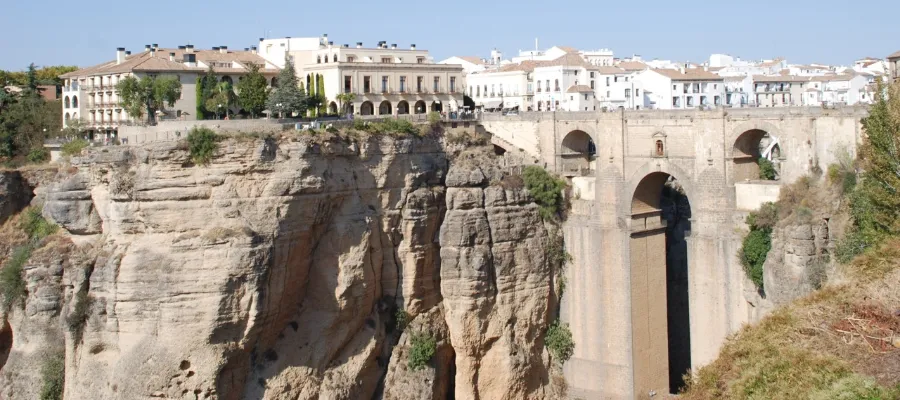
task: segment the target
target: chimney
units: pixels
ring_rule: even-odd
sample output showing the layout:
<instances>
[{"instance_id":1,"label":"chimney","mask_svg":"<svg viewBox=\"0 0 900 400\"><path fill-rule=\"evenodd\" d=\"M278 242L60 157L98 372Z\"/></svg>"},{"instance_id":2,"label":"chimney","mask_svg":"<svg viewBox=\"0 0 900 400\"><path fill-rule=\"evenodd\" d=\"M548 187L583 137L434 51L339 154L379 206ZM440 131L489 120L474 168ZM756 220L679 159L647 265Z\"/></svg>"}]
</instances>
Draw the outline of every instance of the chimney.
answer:
<instances>
[{"instance_id":1,"label":"chimney","mask_svg":"<svg viewBox=\"0 0 900 400\"><path fill-rule=\"evenodd\" d=\"M125 51L125 55L126 57L131 55L131 51Z\"/></svg>"},{"instance_id":2,"label":"chimney","mask_svg":"<svg viewBox=\"0 0 900 400\"><path fill-rule=\"evenodd\" d=\"M192 53L185 53L183 56L183 62L185 66L192 67L196 67L196 55Z\"/></svg>"},{"instance_id":3,"label":"chimney","mask_svg":"<svg viewBox=\"0 0 900 400\"><path fill-rule=\"evenodd\" d=\"M397 44L392 44L391 47L391 49L397 49Z\"/></svg>"},{"instance_id":4,"label":"chimney","mask_svg":"<svg viewBox=\"0 0 900 400\"><path fill-rule=\"evenodd\" d=\"M357 49L361 49L363 46L363 42L358 42L357 41L356 46Z\"/></svg>"},{"instance_id":5,"label":"chimney","mask_svg":"<svg viewBox=\"0 0 900 400\"><path fill-rule=\"evenodd\" d=\"M250 49L251 49L251 53L256 54L257 54L257 47L255 46L251 46Z\"/></svg>"},{"instance_id":6,"label":"chimney","mask_svg":"<svg viewBox=\"0 0 900 400\"><path fill-rule=\"evenodd\" d=\"M214 51L218 52L219 51L219 47L215 46L217 47L212 47L211 50Z\"/></svg>"},{"instance_id":7,"label":"chimney","mask_svg":"<svg viewBox=\"0 0 900 400\"><path fill-rule=\"evenodd\" d=\"M245 52L249 52L250 48L249 50L249 47L247 47L242 50Z\"/></svg>"},{"instance_id":8,"label":"chimney","mask_svg":"<svg viewBox=\"0 0 900 400\"><path fill-rule=\"evenodd\" d=\"M174 52L170 52L169 55L169 60L174 62L175 60L175 54Z\"/></svg>"},{"instance_id":9,"label":"chimney","mask_svg":"<svg viewBox=\"0 0 900 400\"><path fill-rule=\"evenodd\" d=\"M411 50L416 50L416 44L411 44L410 49Z\"/></svg>"},{"instance_id":10,"label":"chimney","mask_svg":"<svg viewBox=\"0 0 900 400\"><path fill-rule=\"evenodd\" d=\"M349 44L343 44L342 47L345 48L349 48Z\"/></svg>"},{"instance_id":11,"label":"chimney","mask_svg":"<svg viewBox=\"0 0 900 400\"><path fill-rule=\"evenodd\" d=\"M228 53L227 49L229 48L226 46L221 46L219 47L220 53Z\"/></svg>"},{"instance_id":12,"label":"chimney","mask_svg":"<svg viewBox=\"0 0 900 400\"><path fill-rule=\"evenodd\" d=\"M155 57L156 50L155 48L151 48L150 51L150 57Z\"/></svg>"},{"instance_id":13,"label":"chimney","mask_svg":"<svg viewBox=\"0 0 900 400\"><path fill-rule=\"evenodd\" d=\"M190 54L194 53L194 46L190 44L188 45L186 45L186 53L190 53Z\"/></svg>"},{"instance_id":14,"label":"chimney","mask_svg":"<svg viewBox=\"0 0 900 400\"><path fill-rule=\"evenodd\" d=\"M183 46L178 46L178 50L183 51L186 49L186 46L181 45Z\"/></svg>"},{"instance_id":15,"label":"chimney","mask_svg":"<svg viewBox=\"0 0 900 400\"><path fill-rule=\"evenodd\" d=\"M145 45L144 51L147 52L145 51L150 51L151 49L151 45L147 44L148 45Z\"/></svg>"},{"instance_id":16,"label":"chimney","mask_svg":"<svg viewBox=\"0 0 900 400\"><path fill-rule=\"evenodd\" d=\"M331 48L332 47L334 43L333 41L329 41L328 44L329 48Z\"/></svg>"},{"instance_id":17,"label":"chimney","mask_svg":"<svg viewBox=\"0 0 900 400\"><path fill-rule=\"evenodd\" d=\"M118 47L116 53L116 65L120 64L125 61L125 48L123 47Z\"/></svg>"},{"instance_id":18,"label":"chimney","mask_svg":"<svg viewBox=\"0 0 900 400\"><path fill-rule=\"evenodd\" d=\"M259 38L258 41L260 42L262 42L266 39L262 38Z\"/></svg>"},{"instance_id":19,"label":"chimney","mask_svg":"<svg viewBox=\"0 0 900 400\"><path fill-rule=\"evenodd\" d=\"M152 47L154 50L158 50L159 47L158 44L154 43L153 45L152 43Z\"/></svg>"}]
</instances>

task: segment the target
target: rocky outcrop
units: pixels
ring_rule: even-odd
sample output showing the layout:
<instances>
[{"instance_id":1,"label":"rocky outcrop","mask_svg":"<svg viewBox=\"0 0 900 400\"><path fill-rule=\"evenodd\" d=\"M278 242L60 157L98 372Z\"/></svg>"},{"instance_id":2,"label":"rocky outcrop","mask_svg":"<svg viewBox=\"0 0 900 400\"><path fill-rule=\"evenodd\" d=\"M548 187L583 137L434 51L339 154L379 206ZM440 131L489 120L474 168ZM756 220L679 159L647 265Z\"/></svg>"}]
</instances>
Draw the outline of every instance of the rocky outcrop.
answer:
<instances>
[{"instance_id":1,"label":"rocky outcrop","mask_svg":"<svg viewBox=\"0 0 900 400\"><path fill-rule=\"evenodd\" d=\"M195 166L179 143L158 143L137 147L114 147L76 159L47 187L44 214L64 228L84 260L45 270L43 284L55 290L29 290L29 298L49 315L36 326L55 330L56 343L66 343L66 398L296 399L423 398L441 399L452 394L458 399L543 398L548 380L542 337L551 309L550 271L542 251L546 235L536 208L523 189L491 186L503 173L471 158L450 159L438 139L405 139L315 140L294 138L226 140L209 166ZM422 371L405 368L410 329L427 330L439 340L435 359ZM28 344L14 338L8 362L0 374L0 388L15 388L11 365L27 363ZM65 320L76 313L78 300L87 303L86 321L75 330ZM33 322L26 309L6 319L18 338L20 325ZM401 314L412 316L412 324L401 334L396 319ZM22 385L39 388L34 373Z\"/></svg>"},{"instance_id":2,"label":"rocky outcrop","mask_svg":"<svg viewBox=\"0 0 900 400\"><path fill-rule=\"evenodd\" d=\"M32 189L29 187L19 171L0 171L0 226L11 216L18 212L29 204L33 196Z\"/></svg>"},{"instance_id":3,"label":"rocky outcrop","mask_svg":"<svg viewBox=\"0 0 900 400\"><path fill-rule=\"evenodd\" d=\"M829 226L827 220L822 219L817 222L801 223L790 223L776 227L772 232L771 247L763 267L766 299L776 305L784 304L810 293L823 285L826 280L830 262Z\"/></svg>"}]
</instances>

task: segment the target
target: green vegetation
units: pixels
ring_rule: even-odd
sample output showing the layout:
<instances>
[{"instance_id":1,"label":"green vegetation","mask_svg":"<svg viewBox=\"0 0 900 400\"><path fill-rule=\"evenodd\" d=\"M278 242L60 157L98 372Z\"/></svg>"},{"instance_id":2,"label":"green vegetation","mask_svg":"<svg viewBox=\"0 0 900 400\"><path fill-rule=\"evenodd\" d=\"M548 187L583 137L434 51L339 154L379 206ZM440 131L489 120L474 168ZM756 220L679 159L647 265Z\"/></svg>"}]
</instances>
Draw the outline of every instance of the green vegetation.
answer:
<instances>
[{"instance_id":1,"label":"green vegetation","mask_svg":"<svg viewBox=\"0 0 900 400\"><path fill-rule=\"evenodd\" d=\"M215 88L218 84L218 79L211 65L203 76L197 78L196 96L197 100L196 105L197 119L209 119L213 114L212 110L206 110L206 101L213 96Z\"/></svg>"},{"instance_id":2,"label":"green vegetation","mask_svg":"<svg viewBox=\"0 0 900 400\"><path fill-rule=\"evenodd\" d=\"M39 241L54 233L58 230L58 227L45 219L42 214L40 208L36 207L28 207L23 213L23 215L20 221L20 227L29 237L34 243Z\"/></svg>"},{"instance_id":3,"label":"green vegetation","mask_svg":"<svg viewBox=\"0 0 900 400\"><path fill-rule=\"evenodd\" d=\"M547 331L545 339L545 345L553 356L560 364L564 364L574 353L574 349L575 345L572 338L572 334L569 328L568 324L563 324L557 319L551 325Z\"/></svg>"},{"instance_id":4,"label":"green vegetation","mask_svg":"<svg viewBox=\"0 0 900 400\"><path fill-rule=\"evenodd\" d=\"M29 151L26 157L27 161L31 163L43 163L49 160L50 155L48 151L44 148L34 148Z\"/></svg>"},{"instance_id":5,"label":"green vegetation","mask_svg":"<svg viewBox=\"0 0 900 400\"><path fill-rule=\"evenodd\" d=\"M254 118L262 112L265 108L268 95L268 91L266 79L260 72L260 65L253 63L248 64L249 73L237 83L238 98L241 108L250 114Z\"/></svg>"},{"instance_id":6,"label":"green vegetation","mask_svg":"<svg viewBox=\"0 0 900 400\"><path fill-rule=\"evenodd\" d=\"M49 356L45 359L41 369L42 381L42 385L40 395L40 400L62 400L64 391L65 377L65 359L64 354L60 353Z\"/></svg>"},{"instance_id":7,"label":"green vegetation","mask_svg":"<svg viewBox=\"0 0 900 400\"><path fill-rule=\"evenodd\" d=\"M525 185L531 195L539 206L541 216L545 219L552 219L560 214L563 207L563 190L566 186L565 181L554 177L541 167L531 165L524 168L523 175Z\"/></svg>"},{"instance_id":8,"label":"green vegetation","mask_svg":"<svg viewBox=\"0 0 900 400\"><path fill-rule=\"evenodd\" d=\"M742 247L739 252L739 257L747 275L760 291L764 290L763 279L763 265L766 259L768 253L771 248L771 231L778 219L778 215L777 206L772 203L764 203L759 210L749 214L746 221L750 228L749 234L744 238Z\"/></svg>"},{"instance_id":9,"label":"green vegetation","mask_svg":"<svg viewBox=\"0 0 900 400\"><path fill-rule=\"evenodd\" d=\"M32 247L28 245L24 245L15 248L12 255L0 272L0 291L3 297L3 307L8 310L20 299L26 294L27 287L23 277L24 265L31 256Z\"/></svg>"},{"instance_id":10,"label":"green vegetation","mask_svg":"<svg viewBox=\"0 0 900 400\"><path fill-rule=\"evenodd\" d=\"M339 93L336 97L340 104L340 109L342 114L349 114L349 108L353 101L355 100L356 96L354 93Z\"/></svg>"},{"instance_id":11,"label":"green vegetation","mask_svg":"<svg viewBox=\"0 0 900 400\"><path fill-rule=\"evenodd\" d=\"M148 123L153 123L156 111L164 110L166 106L172 107L181 95L182 85L177 77L171 76L156 77L148 76L139 79L133 76L128 76L120 81L116 86L124 109L133 117L140 118L146 115Z\"/></svg>"},{"instance_id":12,"label":"green vegetation","mask_svg":"<svg viewBox=\"0 0 900 400\"><path fill-rule=\"evenodd\" d=\"M763 180L775 180L776 176L776 171L773 163L769 160L762 157L758 159L759 171L759 178Z\"/></svg>"},{"instance_id":13,"label":"green vegetation","mask_svg":"<svg viewBox=\"0 0 900 400\"><path fill-rule=\"evenodd\" d=\"M402 332L406 327L410 321L410 316L404 309L400 308L395 312L394 318L395 322L395 328L398 332Z\"/></svg>"},{"instance_id":14,"label":"green vegetation","mask_svg":"<svg viewBox=\"0 0 900 400\"><path fill-rule=\"evenodd\" d=\"M359 131L366 132L373 135L387 135L395 137L417 136L421 136L422 132L416 125L409 121L404 119L389 118L381 121L371 122L360 120L355 120L352 129Z\"/></svg>"},{"instance_id":15,"label":"green vegetation","mask_svg":"<svg viewBox=\"0 0 900 400\"><path fill-rule=\"evenodd\" d=\"M206 110L210 110L218 119L222 113L227 119L231 107L237 103L238 101L231 83L225 81L217 84L214 89L211 96L206 101L205 106Z\"/></svg>"},{"instance_id":16,"label":"green vegetation","mask_svg":"<svg viewBox=\"0 0 900 400\"><path fill-rule=\"evenodd\" d=\"M78 138L80 139L75 139L63 144L61 147L61 154L64 156L76 156L81 155L82 151L91 144L87 140Z\"/></svg>"},{"instance_id":17,"label":"green vegetation","mask_svg":"<svg viewBox=\"0 0 900 400\"><path fill-rule=\"evenodd\" d=\"M219 135L210 129L205 127L195 127L188 133L187 140L188 148L192 160L195 164L204 165L209 163L218 147Z\"/></svg>"},{"instance_id":18,"label":"green vegetation","mask_svg":"<svg viewBox=\"0 0 900 400\"><path fill-rule=\"evenodd\" d=\"M299 116L305 115L307 107L306 95L303 90L299 85L295 70L293 63L290 59L286 59L284 67L277 78L275 87L269 95L267 101L267 107L270 112L284 118L285 116L290 117L296 114Z\"/></svg>"},{"instance_id":19,"label":"green vegetation","mask_svg":"<svg viewBox=\"0 0 900 400\"><path fill-rule=\"evenodd\" d=\"M432 111L427 114L426 119L427 117L427 121L430 125L435 126L441 123L441 118L442 120L440 113L433 111Z\"/></svg>"},{"instance_id":20,"label":"green vegetation","mask_svg":"<svg viewBox=\"0 0 900 400\"><path fill-rule=\"evenodd\" d=\"M12 93L5 90L4 85L0 84L0 161L14 166L26 161L35 162L44 152L43 145L46 138L59 136L63 118L61 100L45 101L40 95L37 89L28 86L20 93Z\"/></svg>"},{"instance_id":21,"label":"green vegetation","mask_svg":"<svg viewBox=\"0 0 900 400\"><path fill-rule=\"evenodd\" d=\"M430 334L421 332L413 334L410 340L410 346L408 360L408 367L415 371L424 368L436 353L436 339Z\"/></svg>"},{"instance_id":22,"label":"green vegetation","mask_svg":"<svg viewBox=\"0 0 900 400\"><path fill-rule=\"evenodd\" d=\"M38 68L32 63L26 71L8 71L0 70L0 88L7 86L12 86L27 87L31 85L62 85L63 81L59 76L79 69L75 66L46 66Z\"/></svg>"}]
</instances>

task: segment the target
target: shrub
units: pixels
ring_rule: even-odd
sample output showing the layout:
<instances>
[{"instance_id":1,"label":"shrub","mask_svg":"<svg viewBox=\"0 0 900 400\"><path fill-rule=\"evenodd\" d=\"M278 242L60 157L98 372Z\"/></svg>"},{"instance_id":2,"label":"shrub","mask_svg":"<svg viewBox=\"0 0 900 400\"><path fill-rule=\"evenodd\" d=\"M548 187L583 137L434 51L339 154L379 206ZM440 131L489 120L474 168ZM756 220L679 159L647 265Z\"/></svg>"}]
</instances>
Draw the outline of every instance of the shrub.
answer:
<instances>
[{"instance_id":1,"label":"shrub","mask_svg":"<svg viewBox=\"0 0 900 400\"><path fill-rule=\"evenodd\" d=\"M773 202L766 202L760 206L759 210L749 214L746 220L747 224L752 228L761 229L770 229L774 227L778 220L778 208Z\"/></svg>"},{"instance_id":2,"label":"shrub","mask_svg":"<svg viewBox=\"0 0 900 400\"><path fill-rule=\"evenodd\" d=\"M406 136L411 135L416 136L420 135L420 131L414 124L407 120L403 119L395 119L391 118L386 120L374 123L369 125L369 132L376 134L387 134L393 136Z\"/></svg>"},{"instance_id":3,"label":"shrub","mask_svg":"<svg viewBox=\"0 0 900 400\"><path fill-rule=\"evenodd\" d=\"M77 139L64 143L61 147L61 154L64 156L75 156L80 155L85 148L89 146L90 143L84 139Z\"/></svg>"},{"instance_id":4,"label":"shrub","mask_svg":"<svg viewBox=\"0 0 900 400\"><path fill-rule=\"evenodd\" d=\"M763 265L766 259L767 254L771 248L771 232L767 229L752 229L743 242L742 247L739 252L740 259L746 273L761 292L764 288L763 281Z\"/></svg>"},{"instance_id":5,"label":"shrub","mask_svg":"<svg viewBox=\"0 0 900 400\"><path fill-rule=\"evenodd\" d=\"M46 149L42 148L37 148L30 150L26 157L29 162L34 163L42 163L46 162L49 158L49 153Z\"/></svg>"},{"instance_id":6,"label":"shrub","mask_svg":"<svg viewBox=\"0 0 900 400\"><path fill-rule=\"evenodd\" d=\"M541 215L544 219L550 219L561 211L563 203L563 197L562 192L566 185L565 181L556 178L551 175L541 167L532 165L524 168L523 175L525 185L531 195L539 206Z\"/></svg>"},{"instance_id":7,"label":"shrub","mask_svg":"<svg viewBox=\"0 0 900 400\"><path fill-rule=\"evenodd\" d=\"M424 368L431 359L436 354L436 340L432 335L424 333L416 333L412 335L408 362L408 366L413 370L418 370Z\"/></svg>"},{"instance_id":8,"label":"shrub","mask_svg":"<svg viewBox=\"0 0 900 400\"><path fill-rule=\"evenodd\" d=\"M218 147L219 136L211 129L204 127L193 127L187 137L188 148L190 153L191 158L195 164L205 165L209 163Z\"/></svg>"},{"instance_id":9,"label":"shrub","mask_svg":"<svg viewBox=\"0 0 900 400\"><path fill-rule=\"evenodd\" d=\"M29 207L24 213L20 221L20 228L35 242L39 241L57 231L58 227L45 219L42 214L40 208L36 207Z\"/></svg>"},{"instance_id":10,"label":"shrub","mask_svg":"<svg viewBox=\"0 0 900 400\"><path fill-rule=\"evenodd\" d=\"M545 339L545 345L551 353L555 359L559 361L559 364L563 364L573 355L575 345L568 324L561 324L558 320L553 322L547 331Z\"/></svg>"},{"instance_id":11,"label":"shrub","mask_svg":"<svg viewBox=\"0 0 900 400\"><path fill-rule=\"evenodd\" d=\"M434 126L439 124L440 123L442 118L441 117L440 113L434 111L427 113L427 121L430 125Z\"/></svg>"},{"instance_id":12,"label":"shrub","mask_svg":"<svg viewBox=\"0 0 900 400\"><path fill-rule=\"evenodd\" d=\"M854 170L841 164L831 164L828 168L828 182L832 185L840 189L840 194L847 194L852 192L856 185L857 180L856 174Z\"/></svg>"},{"instance_id":13,"label":"shrub","mask_svg":"<svg viewBox=\"0 0 900 400\"><path fill-rule=\"evenodd\" d=\"M858 231L851 231L841 239L837 243L835 247L835 254L839 262L843 263L847 263L854 259L857 255L862 254L865 250L873 245L876 241L871 238Z\"/></svg>"},{"instance_id":14,"label":"shrub","mask_svg":"<svg viewBox=\"0 0 900 400\"><path fill-rule=\"evenodd\" d=\"M776 177L776 171L773 163L765 158L761 157L758 161L759 169L759 178L765 180L774 180Z\"/></svg>"},{"instance_id":15,"label":"shrub","mask_svg":"<svg viewBox=\"0 0 900 400\"><path fill-rule=\"evenodd\" d=\"M394 316L395 320L395 329L401 332L405 329L410 319L410 315L403 309L401 308L396 311Z\"/></svg>"},{"instance_id":16,"label":"shrub","mask_svg":"<svg viewBox=\"0 0 900 400\"><path fill-rule=\"evenodd\" d=\"M3 296L3 305L7 310L17 301L25 295L27 288L23 275L24 265L30 257L32 249L30 245L24 245L16 248L13 252L12 256L0 272L0 290Z\"/></svg>"},{"instance_id":17,"label":"shrub","mask_svg":"<svg viewBox=\"0 0 900 400\"><path fill-rule=\"evenodd\" d=\"M42 381L42 386L40 394L40 400L62 400L63 396L65 380L65 360L63 354L56 354L46 358L41 369Z\"/></svg>"}]
</instances>

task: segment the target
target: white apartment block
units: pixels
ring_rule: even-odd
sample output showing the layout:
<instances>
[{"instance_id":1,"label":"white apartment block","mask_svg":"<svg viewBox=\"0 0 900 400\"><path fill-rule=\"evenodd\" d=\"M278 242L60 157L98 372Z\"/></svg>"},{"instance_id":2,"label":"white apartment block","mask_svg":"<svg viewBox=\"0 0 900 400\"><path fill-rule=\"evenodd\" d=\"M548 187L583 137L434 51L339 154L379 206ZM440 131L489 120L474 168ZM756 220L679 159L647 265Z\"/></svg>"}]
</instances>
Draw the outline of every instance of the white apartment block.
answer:
<instances>
[{"instance_id":1,"label":"white apartment block","mask_svg":"<svg viewBox=\"0 0 900 400\"><path fill-rule=\"evenodd\" d=\"M724 77L725 91L725 100L724 105L731 107L740 107L749 106L751 102L751 97L753 94L753 80L751 76L747 75L743 76L728 76Z\"/></svg>"},{"instance_id":2,"label":"white apartment block","mask_svg":"<svg viewBox=\"0 0 900 400\"><path fill-rule=\"evenodd\" d=\"M786 75L777 75L773 76L753 76L754 85L753 96L751 104L760 107L773 107L796 106L803 105L803 95L808 87L809 77Z\"/></svg>"},{"instance_id":3,"label":"white apartment block","mask_svg":"<svg viewBox=\"0 0 900 400\"><path fill-rule=\"evenodd\" d=\"M129 76L141 78L147 76L175 76L182 84L181 96L173 107L157 111L156 120L178 119L183 120L196 120L196 77L204 75L211 66L220 80L235 83L247 73L249 64L258 64L269 82L274 79L279 70L274 64L268 63L253 50L229 51L225 45L208 50L195 49L192 45L180 46L176 49L166 49L154 44L145 46L144 52L132 54L123 48L117 48L115 59L93 66L62 75L63 83L63 126L67 127L71 120L81 120L86 123L90 133L102 133L115 136L120 125L140 122L129 116L122 106L116 86L122 80Z\"/></svg>"},{"instance_id":4,"label":"white apartment block","mask_svg":"<svg viewBox=\"0 0 900 400\"><path fill-rule=\"evenodd\" d=\"M842 74L840 75L832 75L812 77L807 84L807 88L804 99L804 105L812 106L827 105L853 105L861 103L872 103L874 92L870 85L874 79L870 76L859 74Z\"/></svg>"},{"instance_id":5,"label":"white apartment block","mask_svg":"<svg viewBox=\"0 0 900 400\"><path fill-rule=\"evenodd\" d=\"M648 69L638 74L636 78L640 83L643 89L642 95L646 98L646 107L656 109L685 109L704 108L724 105L725 91L724 78L700 68L691 69Z\"/></svg>"},{"instance_id":6,"label":"white apartment block","mask_svg":"<svg viewBox=\"0 0 900 400\"><path fill-rule=\"evenodd\" d=\"M468 96L474 101L476 106L486 110L514 109L527 110L531 108L534 92L532 82L534 62L525 62L521 64L510 64L502 66L498 69L467 75L466 80L468 86L467 91Z\"/></svg>"},{"instance_id":7,"label":"white apartment block","mask_svg":"<svg viewBox=\"0 0 900 400\"><path fill-rule=\"evenodd\" d=\"M355 115L388 115L423 114L430 111L443 112L452 112L462 107L464 86L463 66L456 64L437 64L426 50L417 49L414 43L408 48L400 48L395 44L389 45L383 41L373 48L366 48L361 41L354 47L347 45L338 46L327 40L327 35L317 38L260 39L260 55L269 61L283 66L286 55L292 58L298 76L309 92L318 88L317 79L322 79L329 113L338 113L340 105L337 95L344 93L352 93L354 97L349 109Z\"/></svg>"}]
</instances>

